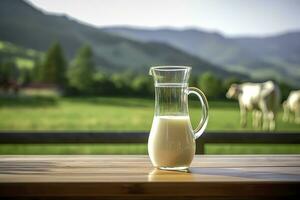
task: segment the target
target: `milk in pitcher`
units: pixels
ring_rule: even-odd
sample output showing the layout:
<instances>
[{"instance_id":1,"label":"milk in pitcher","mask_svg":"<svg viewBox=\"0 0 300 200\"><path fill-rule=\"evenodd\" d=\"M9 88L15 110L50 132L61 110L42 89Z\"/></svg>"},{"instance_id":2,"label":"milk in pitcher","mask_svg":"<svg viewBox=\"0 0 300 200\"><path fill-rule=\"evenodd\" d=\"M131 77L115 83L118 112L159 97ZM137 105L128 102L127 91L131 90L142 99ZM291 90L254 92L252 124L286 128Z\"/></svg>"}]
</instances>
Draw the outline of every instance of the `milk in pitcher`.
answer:
<instances>
[{"instance_id":1,"label":"milk in pitcher","mask_svg":"<svg viewBox=\"0 0 300 200\"><path fill-rule=\"evenodd\" d=\"M195 153L195 139L192 130L190 122L189 116L155 116L149 138L148 144L148 151L151 159L154 166L166 167L187 168L192 161L193 157Z\"/></svg>"}]
</instances>

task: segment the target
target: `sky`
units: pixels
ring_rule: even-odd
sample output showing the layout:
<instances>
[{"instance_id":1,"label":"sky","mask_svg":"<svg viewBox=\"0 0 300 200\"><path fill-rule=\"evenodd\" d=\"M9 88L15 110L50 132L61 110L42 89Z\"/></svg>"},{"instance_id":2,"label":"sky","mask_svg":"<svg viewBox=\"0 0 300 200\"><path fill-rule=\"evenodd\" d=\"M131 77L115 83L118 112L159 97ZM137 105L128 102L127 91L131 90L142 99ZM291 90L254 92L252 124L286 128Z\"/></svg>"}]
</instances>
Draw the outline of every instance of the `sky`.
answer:
<instances>
[{"instance_id":1,"label":"sky","mask_svg":"<svg viewBox=\"0 0 300 200\"><path fill-rule=\"evenodd\" d=\"M300 30L300 0L27 0L37 7L49 12L64 14L88 24L101 27L105 26L124 25L143 27L149 28L170 27L181 29L188 28L197 28L212 31L217 31L229 36L253 35L258 36L263 36L296 30Z\"/></svg>"}]
</instances>

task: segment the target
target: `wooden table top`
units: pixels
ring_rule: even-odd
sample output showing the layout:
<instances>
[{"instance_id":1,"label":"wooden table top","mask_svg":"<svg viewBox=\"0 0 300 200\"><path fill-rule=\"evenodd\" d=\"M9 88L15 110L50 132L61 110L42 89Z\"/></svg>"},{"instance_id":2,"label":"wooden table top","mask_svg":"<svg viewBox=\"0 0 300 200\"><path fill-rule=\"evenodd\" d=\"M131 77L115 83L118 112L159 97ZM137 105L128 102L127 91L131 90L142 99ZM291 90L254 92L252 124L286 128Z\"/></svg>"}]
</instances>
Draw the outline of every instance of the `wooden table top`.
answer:
<instances>
[{"instance_id":1,"label":"wooden table top","mask_svg":"<svg viewBox=\"0 0 300 200\"><path fill-rule=\"evenodd\" d=\"M79 198L93 197L101 199L106 198L137 198L150 199L162 197L175 199L181 197L190 198L194 197L207 199L220 198L238 198L246 199L254 197L264 199L286 196L296 198L300 193L300 155L285 155L221 156L203 155L195 156L189 172L162 171L154 169L151 164L148 156L132 155L101 155L93 156L79 155L65 156L49 155L45 156L0 156L0 197L35 197L50 198L54 197Z\"/></svg>"}]
</instances>

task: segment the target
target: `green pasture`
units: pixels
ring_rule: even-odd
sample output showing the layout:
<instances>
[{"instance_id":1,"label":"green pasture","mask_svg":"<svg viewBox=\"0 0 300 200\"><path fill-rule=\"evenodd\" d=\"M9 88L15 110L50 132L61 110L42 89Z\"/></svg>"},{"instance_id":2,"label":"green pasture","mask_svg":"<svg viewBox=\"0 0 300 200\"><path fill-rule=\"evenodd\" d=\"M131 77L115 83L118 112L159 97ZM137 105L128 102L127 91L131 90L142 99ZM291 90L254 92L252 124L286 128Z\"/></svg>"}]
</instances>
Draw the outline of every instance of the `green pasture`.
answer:
<instances>
[{"instance_id":1,"label":"green pasture","mask_svg":"<svg viewBox=\"0 0 300 200\"><path fill-rule=\"evenodd\" d=\"M4 98L0 99L0 130L26 130L28 131L43 130L90 131L149 131L151 127L154 108L154 100L150 99L105 97L89 98L74 98L46 97L39 96L35 97L18 97ZM249 126L246 128L242 128L239 123L239 111L237 102L213 101L209 103L210 108L209 113L209 121L207 130L214 131L233 131L252 130L250 119L251 115L248 116ZM277 121L277 131L300 131L300 125L281 121L282 115L280 111ZM189 106L192 123L195 127L200 117L201 113L200 106L197 101L191 101Z\"/></svg>"},{"instance_id":2,"label":"green pasture","mask_svg":"<svg viewBox=\"0 0 300 200\"><path fill-rule=\"evenodd\" d=\"M32 97L26 96L22 97L0 98L0 130L5 131L19 131L23 130L30 131L44 130L81 131L149 131L151 127L154 107L154 99L125 98L108 97L82 98L48 97ZM0 154L104 154L142 154L147 153L146 145L10 145L0 145ZM207 130L212 131L239 131L248 130L258 131L252 129L249 114L248 127L244 129L239 125L239 113L237 102L217 101L210 101L209 121ZM206 150L208 154L238 154L242 153L246 154L257 153L300 153L300 145L207 145ZM277 131L285 131L300 132L300 124L287 123L282 121L282 112L280 112L277 121ZM200 109L197 101L191 101L190 106L190 112L192 123L195 127L200 117Z\"/></svg>"}]
</instances>

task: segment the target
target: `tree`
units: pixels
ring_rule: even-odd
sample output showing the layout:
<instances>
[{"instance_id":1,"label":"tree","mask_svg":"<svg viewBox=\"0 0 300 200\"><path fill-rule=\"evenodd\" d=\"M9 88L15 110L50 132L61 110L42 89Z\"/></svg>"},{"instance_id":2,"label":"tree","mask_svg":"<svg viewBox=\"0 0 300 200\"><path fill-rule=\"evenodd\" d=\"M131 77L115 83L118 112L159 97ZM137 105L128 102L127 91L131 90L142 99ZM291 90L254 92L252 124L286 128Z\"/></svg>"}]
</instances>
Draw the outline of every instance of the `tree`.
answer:
<instances>
[{"instance_id":1,"label":"tree","mask_svg":"<svg viewBox=\"0 0 300 200\"><path fill-rule=\"evenodd\" d=\"M143 75L139 75L134 78L131 84L132 89L135 93L136 94L144 97L146 96L150 96L153 91L152 88L153 83L150 77L145 76Z\"/></svg>"},{"instance_id":2,"label":"tree","mask_svg":"<svg viewBox=\"0 0 300 200\"><path fill-rule=\"evenodd\" d=\"M116 94L116 90L115 85L108 75L102 72L100 72L98 71L94 76L93 93L97 95L111 95Z\"/></svg>"},{"instance_id":3,"label":"tree","mask_svg":"<svg viewBox=\"0 0 300 200\"><path fill-rule=\"evenodd\" d=\"M205 94L208 98L215 98L219 97L220 93L222 90L222 85L220 79L219 79L210 72L204 72L200 77L198 81L198 85L199 87Z\"/></svg>"},{"instance_id":4,"label":"tree","mask_svg":"<svg viewBox=\"0 0 300 200\"><path fill-rule=\"evenodd\" d=\"M45 60L41 67L39 71L40 74L38 75L41 81L41 82L58 85L58 86L63 87L65 86L66 82L66 68L67 64L62 50L59 44L60 43L55 42L49 49L46 54Z\"/></svg>"},{"instance_id":5,"label":"tree","mask_svg":"<svg viewBox=\"0 0 300 200\"><path fill-rule=\"evenodd\" d=\"M0 63L0 88L2 88L6 91L8 91L11 87L15 87L17 86L17 82L19 71L17 67L13 61L9 60L1 62Z\"/></svg>"},{"instance_id":6,"label":"tree","mask_svg":"<svg viewBox=\"0 0 300 200\"><path fill-rule=\"evenodd\" d=\"M223 87L228 90L231 85L235 83L237 84L241 83L241 80L236 77L233 76L231 77L226 78L223 82Z\"/></svg>"},{"instance_id":7,"label":"tree","mask_svg":"<svg viewBox=\"0 0 300 200\"><path fill-rule=\"evenodd\" d=\"M292 90L296 90L296 88L295 88L290 85L288 85L288 84L284 82L280 82L279 85L279 86L281 93L282 97L281 100L283 101L287 99L289 95Z\"/></svg>"},{"instance_id":8,"label":"tree","mask_svg":"<svg viewBox=\"0 0 300 200\"><path fill-rule=\"evenodd\" d=\"M79 49L79 50L76 56L68 70L67 75L68 81L70 86L78 90L79 92L84 93L90 93L92 89L93 83L93 76L95 72L95 66L93 60L93 56L92 49L87 45L86 45Z\"/></svg>"},{"instance_id":9,"label":"tree","mask_svg":"<svg viewBox=\"0 0 300 200\"><path fill-rule=\"evenodd\" d=\"M33 76L32 70L27 68L23 68L19 69L19 74L18 83L23 86L27 85L32 82Z\"/></svg>"},{"instance_id":10,"label":"tree","mask_svg":"<svg viewBox=\"0 0 300 200\"><path fill-rule=\"evenodd\" d=\"M42 76L41 78L42 74L43 66L42 59L35 59L34 61L34 65L32 71L32 78L33 80L31 81L36 82L42 82Z\"/></svg>"},{"instance_id":11,"label":"tree","mask_svg":"<svg viewBox=\"0 0 300 200\"><path fill-rule=\"evenodd\" d=\"M125 71L127 72L117 73L113 74L111 77L111 79L115 86L115 92L119 95L123 95L128 96L132 95L132 90L131 83L134 78L134 74L130 71Z\"/></svg>"},{"instance_id":12,"label":"tree","mask_svg":"<svg viewBox=\"0 0 300 200\"><path fill-rule=\"evenodd\" d=\"M241 82L241 80L236 77L232 76L230 77L229 77L224 80L223 81L222 87L222 91L221 93L223 98L225 98L227 92L231 85L235 83L236 84L242 83Z\"/></svg>"}]
</instances>

